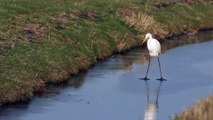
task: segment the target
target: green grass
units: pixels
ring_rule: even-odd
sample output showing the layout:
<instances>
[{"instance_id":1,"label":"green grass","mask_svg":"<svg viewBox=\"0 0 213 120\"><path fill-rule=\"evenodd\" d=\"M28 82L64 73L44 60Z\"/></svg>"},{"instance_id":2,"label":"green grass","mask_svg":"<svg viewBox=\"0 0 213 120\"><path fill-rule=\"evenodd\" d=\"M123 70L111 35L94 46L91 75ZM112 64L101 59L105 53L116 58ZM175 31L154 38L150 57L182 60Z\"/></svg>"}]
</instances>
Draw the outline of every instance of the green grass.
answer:
<instances>
[{"instance_id":1,"label":"green grass","mask_svg":"<svg viewBox=\"0 0 213 120\"><path fill-rule=\"evenodd\" d=\"M169 6L164 9L162 9L159 11L158 12L154 11L150 11L150 15L151 13L155 18L155 19L163 24L166 24L168 28L166 28L174 32L174 34L178 35L183 33L183 31L187 31L189 28L194 29L204 29L210 27L212 27L212 23L211 22L209 22L213 20L213 18L211 17L213 14L211 11L213 11L213 7L209 5L203 4L195 4L192 8L190 5L190 7L182 3L178 3L180 4L174 4Z\"/></svg>"},{"instance_id":2,"label":"green grass","mask_svg":"<svg viewBox=\"0 0 213 120\"><path fill-rule=\"evenodd\" d=\"M72 74L76 74L81 70L86 70L99 59L103 59L110 56L114 51L122 51L141 45L141 37L146 31L141 31L137 29L137 26L129 26L123 15L122 17L118 15L118 10L128 10L135 14L145 14L145 6L159 1L153 0L148 4L146 1L136 0L52 0L0 0L0 67L0 99L1 103L12 102L29 99L33 96L33 92L40 91L36 88L42 88L44 83L48 83L61 82L65 80ZM189 6L184 3L175 3L163 8L157 10L147 6L148 10L146 12L149 16L153 16L156 24L167 32L168 32L167 37L184 33L192 29L197 29L212 28L213 14L213 7L212 3L197 3L192 6ZM149 29L150 30L155 31L154 27Z\"/></svg>"}]
</instances>

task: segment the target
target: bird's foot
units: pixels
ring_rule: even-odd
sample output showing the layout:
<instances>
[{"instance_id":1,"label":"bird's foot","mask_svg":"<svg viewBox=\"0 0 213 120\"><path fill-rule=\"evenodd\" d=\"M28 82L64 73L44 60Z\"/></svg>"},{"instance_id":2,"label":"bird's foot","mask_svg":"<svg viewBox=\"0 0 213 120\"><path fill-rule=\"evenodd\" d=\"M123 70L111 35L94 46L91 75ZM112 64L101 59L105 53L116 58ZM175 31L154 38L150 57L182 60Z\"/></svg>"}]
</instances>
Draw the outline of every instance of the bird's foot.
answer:
<instances>
[{"instance_id":1,"label":"bird's foot","mask_svg":"<svg viewBox=\"0 0 213 120\"><path fill-rule=\"evenodd\" d=\"M164 81L168 81L162 77L155 80Z\"/></svg>"},{"instance_id":2,"label":"bird's foot","mask_svg":"<svg viewBox=\"0 0 213 120\"><path fill-rule=\"evenodd\" d=\"M145 77L143 78L139 78L139 80L146 80L144 81L151 80L149 78Z\"/></svg>"}]
</instances>

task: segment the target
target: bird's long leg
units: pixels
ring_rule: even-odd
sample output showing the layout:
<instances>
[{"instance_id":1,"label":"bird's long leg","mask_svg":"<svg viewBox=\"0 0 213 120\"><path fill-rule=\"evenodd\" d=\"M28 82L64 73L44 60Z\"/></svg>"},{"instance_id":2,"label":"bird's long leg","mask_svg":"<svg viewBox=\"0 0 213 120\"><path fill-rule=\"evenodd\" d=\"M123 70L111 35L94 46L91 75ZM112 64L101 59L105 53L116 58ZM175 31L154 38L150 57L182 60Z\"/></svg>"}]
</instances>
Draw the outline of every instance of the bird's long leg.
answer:
<instances>
[{"instance_id":1,"label":"bird's long leg","mask_svg":"<svg viewBox=\"0 0 213 120\"><path fill-rule=\"evenodd\" d=\"M160 73L161 78L157 79L158 80L163 81L167 80L163 78L162 73L160 61L159 57L158 55L158 60Z\"/></svg>"},{"instance_id":2,"label":"bird's long leg","mask_svg":"<svg viewBox=\"0 0 213 120\"><path fill-rule=\"evenodd\" d=\"M146 72L146 74L144 78L140 78L140 79L145 80L149 80L149 78L147 78L149 70L150 64L150 56L149 54L148 62L148 66Z\"/></svg>"},{"instance_id":3,"label":"bird's long leg","mask_svg":"<svg viewBox=\"0 0 213 120\"><path fill-rule=\"evenodd\" d=\"M147 78L150 66L150 63L151 59L149 55L148 61L148 65L145 78Z\"/></svg>"}]
</instances>

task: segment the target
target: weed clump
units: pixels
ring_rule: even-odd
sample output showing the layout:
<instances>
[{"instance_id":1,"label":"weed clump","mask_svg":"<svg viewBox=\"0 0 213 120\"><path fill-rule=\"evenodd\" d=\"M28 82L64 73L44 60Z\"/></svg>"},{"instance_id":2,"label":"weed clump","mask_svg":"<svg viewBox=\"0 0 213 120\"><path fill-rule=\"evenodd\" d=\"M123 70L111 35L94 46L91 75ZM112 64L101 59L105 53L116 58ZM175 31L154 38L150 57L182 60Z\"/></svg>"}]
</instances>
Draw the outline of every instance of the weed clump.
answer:
<instances>
[{"instance_id":1,"label":"weed clump","mask_svg":"<svg viewBox=\"0 0 213 120\"><path fill-rule=\"evenodd\" d=\"M213 97L211 96L209 97L208 97L202 100L197 102L195 106L196 107L191 108L176 116L175 116L174 120L212 120L213 118Z\"/></svg>"}]
</instances>

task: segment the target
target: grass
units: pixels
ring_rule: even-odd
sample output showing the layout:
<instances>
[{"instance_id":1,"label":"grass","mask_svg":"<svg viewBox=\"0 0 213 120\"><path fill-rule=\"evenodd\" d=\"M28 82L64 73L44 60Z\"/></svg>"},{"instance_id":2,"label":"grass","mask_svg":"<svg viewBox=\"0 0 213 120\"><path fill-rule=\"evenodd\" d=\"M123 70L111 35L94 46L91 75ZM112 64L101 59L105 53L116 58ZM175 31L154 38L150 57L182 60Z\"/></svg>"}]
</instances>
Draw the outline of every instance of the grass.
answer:
<instances>
[{"instance_id":1,"label":"grass","mask_svg":"<svg viewBox=\"0 0 213 120\"><path fill-rule=\"evenodd\" d=\"M195 107L189 109L183 112L179 115L178 115L173 119L176 120L212 120L213 118L213 113L212 115L213 109L213 96L210 96L202 100L197 102L195 106Z\"/></svg>"},{"instance_id":2,"label":"grass","mask_svg":"<svg viewBox=\"0 0 213 120\"><path fill-rule=\"evenodd\" d=\"M28 100L32 98L34 92L43 92L46 83L59 83L67 80L70 75L74 75L81 71L87 70L90 66L94 64L99 60L111 56L113 52L121 52L141 45L141 39L146 32L152 32L157 38L162 39L177 35L189 33L196 33L197 30L213 28L213 3L208 1L196 1L191 4L180 1L173 2L163 7L157 7L155 6L166 2L162 0L151 0L147 1L135 0L51 0L0 0L0 46L0 102L4 103Z\"/></svg>"}]
</instances>

